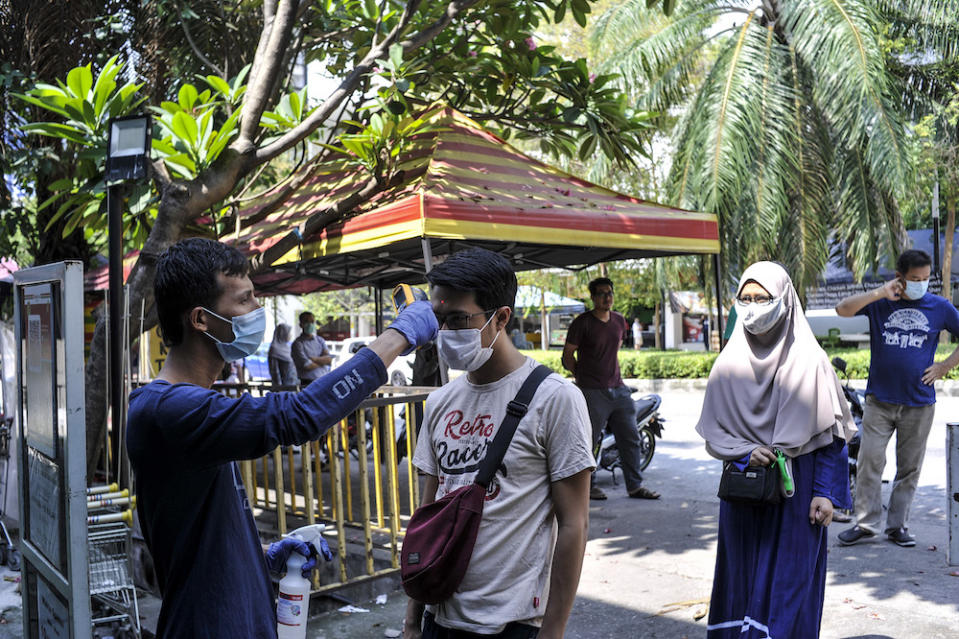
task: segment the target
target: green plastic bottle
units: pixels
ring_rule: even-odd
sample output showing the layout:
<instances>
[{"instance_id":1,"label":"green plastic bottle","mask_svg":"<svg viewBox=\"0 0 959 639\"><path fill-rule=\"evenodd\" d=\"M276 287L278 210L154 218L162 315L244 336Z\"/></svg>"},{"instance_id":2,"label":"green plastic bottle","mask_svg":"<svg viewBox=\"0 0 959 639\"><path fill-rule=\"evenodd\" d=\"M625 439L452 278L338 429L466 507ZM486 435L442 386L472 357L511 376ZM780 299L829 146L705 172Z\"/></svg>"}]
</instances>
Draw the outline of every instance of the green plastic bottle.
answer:
<instances>
[{"instance_id":1,"label":"green plastic bottle","mask_svg":"<svg viewBox=\"0 0 959 639\"><path fill-rule=\"evenodd\" d=\"M784 492L787 497L790 497L795 493L793 479L786 465L786 458L782 450L776 448L776 465L778 466L782 479L782 483Z\"/></svg>"}]
</instances>

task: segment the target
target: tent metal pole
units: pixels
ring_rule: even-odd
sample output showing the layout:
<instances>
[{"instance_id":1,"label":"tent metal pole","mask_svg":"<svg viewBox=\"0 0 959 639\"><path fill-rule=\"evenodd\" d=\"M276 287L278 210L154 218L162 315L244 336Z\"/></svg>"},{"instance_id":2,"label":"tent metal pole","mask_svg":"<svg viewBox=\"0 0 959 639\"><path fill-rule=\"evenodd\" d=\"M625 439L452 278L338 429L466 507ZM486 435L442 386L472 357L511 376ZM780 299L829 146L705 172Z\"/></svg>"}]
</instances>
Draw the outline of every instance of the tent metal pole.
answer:
<instances>
[{"instance_id":1,"label":"tent metal pole","mask_svg":"<svg viewBox=\"0 0 959 639\"><path fill-rule=\"evenodd\" d=\"M424 262L424 273L427 274L432 270L432 252L429 239L424 236L421 240ZM446 385L448 382L448 365L444 361L437 347L438 370L439 370L441 385Z\"/></svg>"},{"instance_id":2,"label":"tent metal pole","mask_svg":"<svg viewBox=\"0 0 959 639\"><path fill-rule=\"evenodd\" d=\"M723 337L725 330L723 314L722 280L720 268L720 256L717 252L713 257L716 294L715 298L717 305L717 327L719 338L719 347L721 351L723 347Z\"/></svg>"},{"instance_id":3,"label":"tent metal pole","mask_svg":"<svg viewBox=\"0 0 959 639\"><path fill-rule=\"evenodd\" d=\"M424 264L425 274L427 274L431 271L432 267L432 252L429 240L425 237L421 238L421 243L424 260Z\"/></svg>"},{"instance_id":4,"label":"tent metal pole","mask_svg":"<svg viewBox=\"0 0 959 639\"><path fill-rule=\"evenodd\" d=\"M374 285L374 297L375 329L376 335L381 335L384 329L383 324L383 318L382 289L378 283Z\"/></svg>"}]
</instances>

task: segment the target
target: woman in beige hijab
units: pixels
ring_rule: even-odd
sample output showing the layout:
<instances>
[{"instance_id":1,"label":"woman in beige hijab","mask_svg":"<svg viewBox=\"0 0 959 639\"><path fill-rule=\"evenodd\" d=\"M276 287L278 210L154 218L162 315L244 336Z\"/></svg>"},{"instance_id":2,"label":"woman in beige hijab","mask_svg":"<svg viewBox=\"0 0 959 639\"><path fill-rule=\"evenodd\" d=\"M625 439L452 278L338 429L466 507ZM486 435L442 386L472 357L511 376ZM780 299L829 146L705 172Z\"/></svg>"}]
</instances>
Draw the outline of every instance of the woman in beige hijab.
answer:
<instances>
[{"instance_id":1,"label":"woman in beige hijab","mask_svg":"<svg viewBox=\"0 0 959 639\"><path fill-rule=\"evenodd\" d=\"M710 639L803 639L818 637L825 586L827 531L834 508L850 508L846 443L855 428L835 373L809 327L790 278L780 264L760 261L744 271L737 292L738 321L730 341L717 359L709 377L701 418L696 428L711 455L740 468L770 465L781 450L793 475L795 493L778 504L756 505L721 501L717 557L707 634Z\"/></svg>"}]
</instances>

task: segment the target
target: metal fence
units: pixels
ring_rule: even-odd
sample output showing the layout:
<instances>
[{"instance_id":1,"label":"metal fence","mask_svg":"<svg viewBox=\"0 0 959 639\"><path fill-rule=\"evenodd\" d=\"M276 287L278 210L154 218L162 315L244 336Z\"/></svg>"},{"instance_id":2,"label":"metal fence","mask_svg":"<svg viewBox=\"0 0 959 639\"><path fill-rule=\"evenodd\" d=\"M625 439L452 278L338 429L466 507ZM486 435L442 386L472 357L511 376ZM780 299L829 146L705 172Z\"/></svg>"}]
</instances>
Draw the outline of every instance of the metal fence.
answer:
<instances>
[{"instance_id":1,"label":"metal fence","mask_svg":"<svg viewBox=\"0 0 959 639\"><path fill-rule=\"evenodd\" d=\"M327 526L324 534L335 548L336 556L332 566L321 566L326 572L314 571L314 591L332 590L347 584L394 572L399 568L399 544L408 518L419 503L419 483L411 459L416 446L417 417L422 417L423 404L432 387L385 386L365 401L354 413L331 428L321 439L296 447L279 447L263 458L239 462L242 479L260 530L268 535L281 535L302 525L324 522ZM214 388L233 397L245 391L258 396L275 389L269 384L217 384Z\"/></svg>"}]
</instances>

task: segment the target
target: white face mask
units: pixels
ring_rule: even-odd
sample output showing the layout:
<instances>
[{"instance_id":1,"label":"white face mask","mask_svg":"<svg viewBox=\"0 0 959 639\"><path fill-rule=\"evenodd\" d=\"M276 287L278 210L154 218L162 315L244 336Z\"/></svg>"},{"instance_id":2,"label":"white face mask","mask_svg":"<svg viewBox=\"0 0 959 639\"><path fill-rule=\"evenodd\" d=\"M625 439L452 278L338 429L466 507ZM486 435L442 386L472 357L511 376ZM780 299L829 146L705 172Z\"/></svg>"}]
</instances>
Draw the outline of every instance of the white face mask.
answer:
<instances>
[{"instance_id":1,"label":"white face mask","mask_svg":"<svg viewBox=\"0 0 959 639\"><path fill-rule=\"evenodd\" d=\"M927 280L915 281L911 281L909 280L905 281L905 286L904 293L907 298L911 300L917 300L923 297L927 291L929 282L928 278Z\"/></svg>"},{"instance_id":2,"label":"white face mask","mask_svg":"<svg viewBox=\"0 0 959 639\"><path fill-rule=\"evenodd\" d=\"M785 308L783 304L783 298L779 297L769 304L763 305L754 303L746 304L736 301L737 314L742 320L744 329L750 333L756 335L764 334L774 327L784 315Z\"/></svg>"},{"instance_id":3,"label":"white face mask","mask_svg":"<svg viewBox=\"0 0 959 639\"><path fill-rule=\"evenodd\" d=\"M493 353L492 347L500 333L498 332L488 347L483 347L481 331L486 328L495 316L495 314L484 324L483 329L462 329L458 330L444 329L438 331L437 345L440 356L451 368L471 372L480 368L489 360Z\"/></svg>"}]
</instances>

